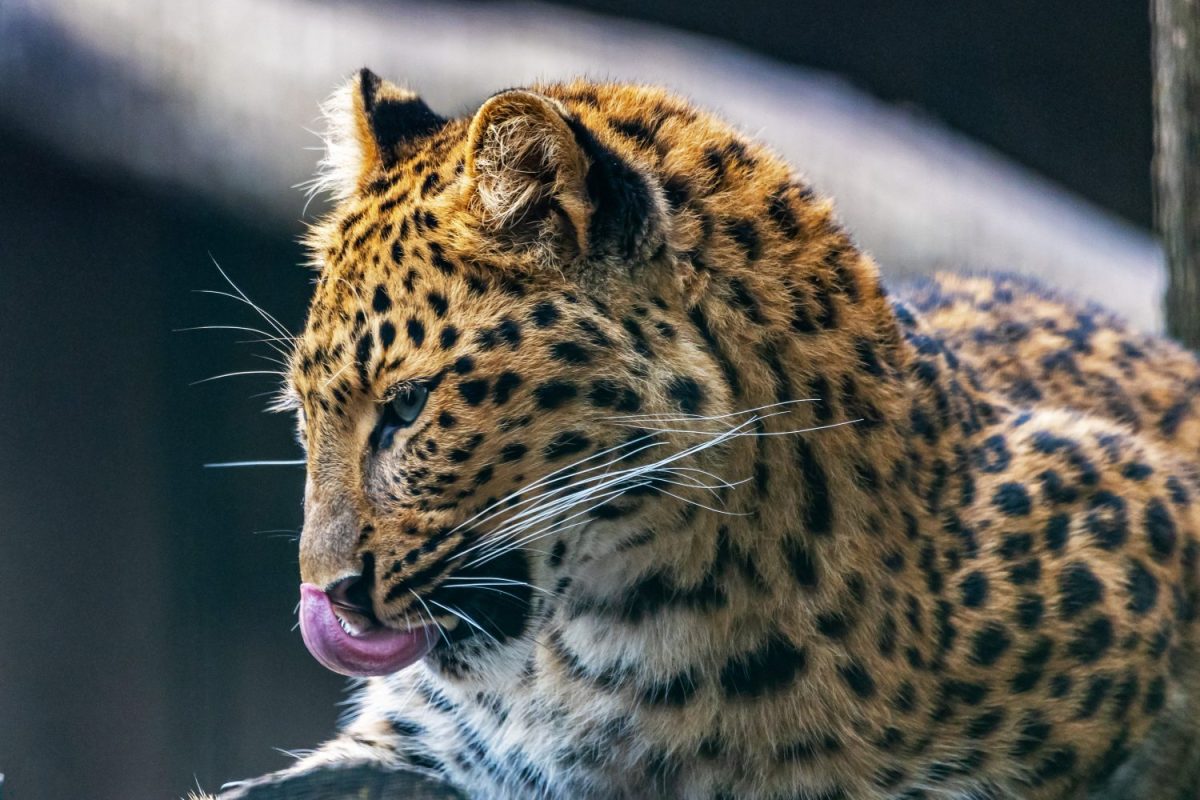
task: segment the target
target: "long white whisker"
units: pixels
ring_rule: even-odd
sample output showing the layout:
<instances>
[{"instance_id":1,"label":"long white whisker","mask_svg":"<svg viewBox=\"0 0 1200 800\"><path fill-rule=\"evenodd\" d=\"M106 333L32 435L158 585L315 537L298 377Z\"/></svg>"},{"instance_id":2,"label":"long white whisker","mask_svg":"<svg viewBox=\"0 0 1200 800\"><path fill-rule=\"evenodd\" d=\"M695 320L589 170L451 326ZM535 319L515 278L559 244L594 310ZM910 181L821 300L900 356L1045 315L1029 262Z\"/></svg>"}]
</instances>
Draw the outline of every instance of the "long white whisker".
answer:
<instances>
[{"instance_id":1,"label":"long white whisker","mask_svg":"<svg viewBox=\"0 0 1200 800\"><path fill-rule=\"evenodd\" d=\"M202 466L205 468L229 468L252 467L275 466L302 466L306 464L306 459L292 459L290 460L254 460L206 463Z\"/></svg>"},{"instance_id":2,"label":"long white whisker","mask_svg":"<svg viewBox=\"0 0 1200 800\"><path fill-rule=\"evenodd\" d=\"M322 385L322 390L326 389L343 373L353 365L353 361L347 361L339 370L332 374L328 380Z\"/></svg>"},{"instance_id":3,"label":"long white whisker","mask_svg":"<svg viewBox=\"0 0 1200 800\"><path fill-rule=\"evenodd\" d=\"M599 496L595 504L579 510L561 520L557 520L548 527L508 543L496 542L493 549L485 550L482 555L466 566L471 567L481 565L500 557L514 549L549 534L566 523L588 514L595 509L630 490L646 484L634 484ZM525 526L514 535L518 535L531 526ZM586 519L576 524L585 524Z\"/></svg>"},{"instance_id":4,"label":"long white whisker","mask_svg":"<svg viewBox=\"0 0 1200 800\"><path fill-rule=\"evenodd\" d=\"M767 410L784 406L818 401L820 398L803 398L772 403L756 407L710 416L690 414L671 416L666 412L643 414L621 415L602 417L603 420L654 420L666 422L673 421L706 421L723 419Z\"/></svg>"},{"instance_id":5,"label":"long white whisker","mask_svg":"<svg viewBox=\"0 0 1200 800\"><path fill-rule=\"evenodd\" d=\"M290 335L288 330L277 319L255 303L237 286L210 253L209 256L213 264L221 275L243 301L252 308L274 329L281 335L286 336Z\"/></svg>"},{"instance_id":6,"label":"long white whisker","mask_svg":"<svg viewBox=\"0 0 1200 800\"><path fill-rule=\"evenodd\" d=\"M286 377L283 373L277 370L246 370L226 373L210 377L193 382L189 385L193 386L213 381L231 377L254 375L270 375L278 377Z\"/></svg>"},{"instance_id":7,"label":"long white whisker","mask_svg":"<svg viewBox=\"0 0 1200 800\"><path fill-rule=\"evenodd\" d=\"M427 614L431 624L436 627L439 633L447 645L451 644L442 626L436 622L435 616L424 600L413 590L408 589L409 593L423 606ZM434 605L441 605L436 603Z\"/></svg>"},{"instance_id":8,"label":"long white whisker","mask_svg":"<svg viewBox=\"0 0 1200 800\"><path fill-rule=\"evenodd\" d=\"M271 356L259 353L254 353L250 356L276 364L286 370L290 367L289 363L280 360Z\"/></svg>"},{"instance_id":9,"label":"long white whisker","mask_svg":"<svg viewBox=\"0 0 1200 800\"><path fill-rule=\"evenodd\" d=\"M560 505L564 502L577 502L585 500L589 496L635 476L639 477L680 459L721 443L725 439L730 438L742 428L753 423L757 418L752 418L716 436L711 440L694 445L650 464L635 467L606 475L604 480L599 485L592 487L585 493L575 492L557 500L551 506ZM537 507L523 512L519 517L529 513L536 517L545 517ZM483 541L465 551L465 553L487 543L488 539L495 539L494 531ZM608 467L614 462L610 461Z\"/></svg>"},{"instance_id":10,"label":"long white whisker","mask_svg":"<svg viewBox=\"0 0 1200 800\"><path fill-rule=\"evenodd\" d=\"M452 608L431 599L429 602L464 621L485 635L497 645L499 644L494 635L476 622L468 615L460 609Z\"/></svg>"},{"instance_id":11,"label":"long white whisker","mask_svg":"<svg viewBox=\"0 0 1200 800\"><path fill-rule=\"evenodd\" d=\"M464 551L464 554L483 547L494 548L506 538L526 530L533 524L581 502L585 502L615 484L620 484L633 478L648 475L653 476L655 471L668 464L714 446L735 437L745 428L759 421L757 416L740 423L704 442L694 445L651 464L619 471L610 476L608 480L583 492L572 493L551 503L548 509L540 510L535 509L530 520L525 520L519 527L509 524L487 534L482 541ZM614 495L623 494L636 486L653 485L653 480L618 488ZM567 519L573 518L584 512L578 512ZM507 552L507 549L500 549L499 553Z\"/></svg>"},{"instance_id":12,"label":"long white whisker","mask_svg":"<svg viewBox=\"0 0 1200 800\"><path fill-rule=\"evenodd\" d=\"M496 552L487 552L481 555L474 563L483 565L512 551L517 550L530 551L529 544L544 538L552 534L586 525L591 520L585 519L580 519L569 524L555 523L538 530L519 542L515 542Z\"/></svg>"},{"instance_id":13,"label":"long white whisker","mask_svg":"<svg viewBox=\"0 0 1200 800\"><path fill-rule=\"evenodd\" d=\"M514 505L508 505L509 501L554 480L559 475L579 465L648 439L656 439L657 435L652 432L631 441L612 446L580 459L528 483L489 505L455 527L455 532L469 525L485 522L508 509L525 505L534 498L528 498ZM664 446L667 442L653 441L649 444L643 445L603 464L579 471L577 475L583 475L601 470L652 447ZM554 489L537 496L542 497L550 494L568 489L581 482L576 481L570 485Z\"/></svg>"},{"instance_id":14,"label":"long white whisker","mask_svg":"<svg viewBox=\"0 0 1200 800\"><path fill-rule=\"evenodd\" d=\"M733 438L742 438L769 437L802 434L831 429L854 424L864 421L862 418L806 428L781 431L746 431L735 434ZM714 436L723 435L728 432L704 431L685 429L661 428L651 428L655 433L671 433Z\"/></svg>"}]
</instances>

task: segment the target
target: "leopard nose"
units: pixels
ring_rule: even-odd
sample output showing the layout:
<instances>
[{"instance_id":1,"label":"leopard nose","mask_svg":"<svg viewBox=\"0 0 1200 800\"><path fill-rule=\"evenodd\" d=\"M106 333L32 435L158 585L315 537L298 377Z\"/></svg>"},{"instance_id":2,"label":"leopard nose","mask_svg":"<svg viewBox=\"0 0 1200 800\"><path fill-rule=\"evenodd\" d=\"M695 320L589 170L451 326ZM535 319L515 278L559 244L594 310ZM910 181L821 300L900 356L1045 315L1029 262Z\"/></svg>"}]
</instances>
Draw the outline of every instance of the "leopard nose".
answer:
<instances>
[{"instance_id":1,"label":"leopard nose","mask_svg":"<svg viewBox=\"0 0 1200 800\"><path fill-rule=\"evenodd\" d=\"M367 569L362 575L350 576L339 580L326 590L332 604L340 612L346 612L357 615L368 621L373 621L377 619L374 612L370 583L373 570Z\"/></svg>"}]
</instances>

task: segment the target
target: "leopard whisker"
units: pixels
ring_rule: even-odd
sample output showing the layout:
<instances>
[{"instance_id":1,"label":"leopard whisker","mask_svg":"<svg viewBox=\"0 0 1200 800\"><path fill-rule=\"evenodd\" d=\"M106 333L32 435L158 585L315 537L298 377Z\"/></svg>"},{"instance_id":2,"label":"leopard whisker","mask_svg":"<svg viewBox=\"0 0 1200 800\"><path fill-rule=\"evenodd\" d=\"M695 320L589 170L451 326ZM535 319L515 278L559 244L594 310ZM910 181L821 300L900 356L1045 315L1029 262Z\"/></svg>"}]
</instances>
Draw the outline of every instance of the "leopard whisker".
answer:
<instances>
[{"instance_id":1,"label":"leopard whisker","mask_svg":"<svg viewBox=\"0 0 1200 800\"><path fill-rule=\"evenodd\" d=\"M601 498L600 504L627 491L627 488L619 488L602 495L591 493L579 493L557 501L545 507L535 516L516 524L507 524L489 533L485 540L471 549L483 549L485 554L504 543L506 539L512 536L519 536L524 532L546 520L570 511L572 508L597 496Z\"/></svg>"},{"instance_id":2,"label":"leopard whisker","mask_svg":"<svg viewBox=\"0 0 1200 800\"><path fill-rule=\"evenodd\" d=\"M631 468L607 475L606 480L595 486L590 486L584 491L577 491L555 500L545 510L531 509L527 510L531 518L527 524L533 524L562 510L587 501L597 493L627 480L632 477L641 477L673 462L717 445L733 437L743 428L753 423L756 419L751 419L718 434L708 441L691 446L651 464ZM488 545L509 534L513 527L510 523L485 536L481 541L464 553ZM619 491L623 493L633 487L625 487Z\"/></svg>"},{"instance_id":3,"label":"leopard whisker","mask_svg":"<svg viewBox=\"0 0 1200 800\"><path fill-rule=\"evenodd\" d=\"M452 615L460 619L486 636L496 645L499 646L499 642L491 632L486 629L460 609L451 607L431 599L428 601ZM446 642L449 644L448 637ZM438 629L441 630L441 625Z\"/></svg>"},{"instance_id":4,"label":"leopard whisker","mask_svg":"<svg viewBox=\"0 0 1200 800\"><path fill-rule=\"evenodd\" d=\"M622 488L601 496L597 502L562 519L554 521L550 526L538 530L533 533L511 542L496 542L494 547L485 551L481 556L466 565L470 567L478 566L500 557L515 549L550 534L555 531L557 527L587 514L611 500L636 487L636 485ZM509 535L519 536L529 529L530 525L516 531ZM585 524L587 519L578 521L577 525Z\"/></svg>"},{"instance_id":5,"label":"leopard whisker","mask_svg":"<svg viewBox=\"0 0 1200 800\"><path fill-rule=\"evenodd\" d=\"M275 330L282 336L290 336L289 331L276 318L250 299L245 293L229 276L210 253L209 257L213 264L224 279L237 294L239 298L253 309Z\"/></svg>"},{"instance_id":6,"label":"leopard whisker","mask_svg":"<svg viewBox=\"0 0 1200 800\"><path fill-rule=\"evenodd\" d=\"M805 428L780 431L749 431L737 433L736 437L745 437L749 438L794 435L809 433L851 425L863 422L863 418L856 419ZM655 433L670 433L700 435L719 435L724 432L687 429L665 428L652 428ZM763 417L755 420L767 418Z\"/></svg>"},{"instance_id":7,"label":"leopard whisker","mask_svg":"<svg viewBox=\"0 0 1200 800\"><path fill-rule=\"evenodd\" d=\"M274 466L303 466L307 463L305 459L290 459L286 460L253 460L221 462L213 462L204 464L204 468L232 468L251 467Z\"/></svg>"},{"instance_id":8,"label":"leopard whisker","mask_svg":"<svg viewBox=\"0 0 1200 800\"><path fill-rule=\"evenodd\" d=\"M195 386L201 384L231 377L255 375L271 375L277 377L286 378L286 374L277 370L244 370L225 373L198 380L191 383L190 386Z\"/></svg>"},{"instance_id":9,"label":"leopard whisker","mask_svg":"<svg viewBox=\"0 0 1200 800\"><path fill-rule=\"evenodd\" d=\"M442 625L438 624L434 615L424 599L419 596L413 589L408 589L409 593L421 604L427 614L431 626L435 627L447 645L451 644ZM441 605L430 599L430 601L436 605Z\"/></svg>"},{"instance_id":10,"label":"leopard whisker","mask_svg":"<svg viewBox=\"0 0 1200 800\"><path fill-rule=\"evenodd\" d=\"M628 448L647 439L657 439L657 434L649 433L631 441L618 444L579 459L542 477L529 482L489 505L455 527L454 532L469 525L486 521L510 507L505 505L511 500L548 482L580 465L613 452ZM600 465L588 468L578 474L585 474L608 468L612 464L633 456L651 447L664 446L666 442L654 441L623 454L620 458L610 460ZM553 489L539 496L544 496L560 489ZM518 505L528 503L527 499Z\"/></svg>"},{"instance_id":11,"label":"leopard whisker","mask_svg":"<svg viewBox=\"0 0 1200 800\"><path fill-rule=\"evenodd\" d=\"M607 421L620 420L654 420L666 422L677 421L710 421L763 411L784 406L812 402L818 402L820 398L803 398L776 402L756 407L715 415L684 414L675 416L668 416L668 412L608 416L600 418Z\"/></svg>"}]
</instances>

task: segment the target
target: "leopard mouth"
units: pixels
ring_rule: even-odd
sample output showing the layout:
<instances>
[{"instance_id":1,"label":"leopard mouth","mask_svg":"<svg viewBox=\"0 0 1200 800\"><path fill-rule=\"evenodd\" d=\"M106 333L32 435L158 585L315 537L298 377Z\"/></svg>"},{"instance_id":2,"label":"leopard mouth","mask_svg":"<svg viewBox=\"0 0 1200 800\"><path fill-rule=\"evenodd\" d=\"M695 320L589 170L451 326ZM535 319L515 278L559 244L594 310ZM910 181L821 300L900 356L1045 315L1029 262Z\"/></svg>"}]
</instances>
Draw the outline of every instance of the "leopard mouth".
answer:
<instances>
[{"instance_id":1,"label":"leopard mouth","mask_svg":"<svg viewBox=\"0 0 1200 800\"><path fill-rule=\"evenodd\" d=\"M301 585L300 624L302 637L307 648L317 661L334 672L353 677L379 676L397 672L415 663L427 655L438 641L439 631L436 625L424 625L403 630L390 628L361 616L338 613L329 595L317 586L305 583Z\"/></svg>"}]
</instances>

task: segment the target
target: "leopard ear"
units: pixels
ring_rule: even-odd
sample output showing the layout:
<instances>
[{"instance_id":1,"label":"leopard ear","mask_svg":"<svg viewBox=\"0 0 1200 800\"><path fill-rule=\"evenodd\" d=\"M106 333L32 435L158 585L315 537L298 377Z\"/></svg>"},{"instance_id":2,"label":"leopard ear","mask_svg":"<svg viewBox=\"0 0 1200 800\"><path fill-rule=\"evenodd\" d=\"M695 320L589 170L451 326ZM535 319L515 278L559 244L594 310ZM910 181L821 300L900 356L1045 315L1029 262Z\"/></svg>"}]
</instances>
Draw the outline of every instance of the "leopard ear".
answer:
<instances>
[{"instance_id":1,"label":"leopard ear","mask_svg":"<svg viewBox=\"0 0 1200 800\"><path fill-rule=\"evenodd\" d=\"M316 190L327 190L340 201L355 194L383 169L390 167L403 155L406 145L441 128L447 121L435 113L414 93L382 79L370 70L364 68L334 93L323 109L327 124L325 143L326 150L315 185Z\"/></svg>"},{"instance_id":2,"label":"leopard ear","mask_svg":"<svg viewBox=\"0 0 1200 800\"><path fill-rule=\"evenodd\" d=\"M647 256L647 244L661 235L662 199L654 181L617 156L555 100L532 91L510 90L491 97L478 111L469 126L467 168L473 200L485 225L517 243L549 245L565 258L637 260Z\"/></svg>"}]
</instances>

